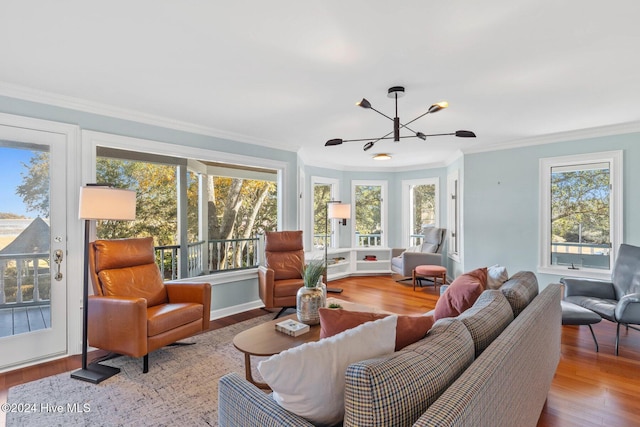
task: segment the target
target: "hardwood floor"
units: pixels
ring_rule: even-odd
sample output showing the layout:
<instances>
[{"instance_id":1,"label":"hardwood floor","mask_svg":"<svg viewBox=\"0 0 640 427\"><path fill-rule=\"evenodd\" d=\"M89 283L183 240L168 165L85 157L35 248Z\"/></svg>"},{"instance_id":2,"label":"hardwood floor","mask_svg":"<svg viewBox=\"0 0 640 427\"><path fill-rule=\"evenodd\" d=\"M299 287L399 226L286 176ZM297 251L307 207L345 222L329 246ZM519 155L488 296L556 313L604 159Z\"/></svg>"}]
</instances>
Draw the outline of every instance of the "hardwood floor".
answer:
<instances>
[{"instance_id":1,"label":"hardwood floor","mask_svg":"<svg viewBox=\"0 0 640 427\"><path fill-rule=\"evenodd\" d=\"M563 326L561 358L548 398L538 423L538 427L579 426L612 426L619 427L640 425L640 406L637 402L640 395L640 332L631 330L621 332L620 356L614 356L615 325L607 320L593 326L600 346L600 352L596 354L593 340L587 327ZM421 314L434 308L438 297L438 292L430 285L413 291L410 280L396 283L391 277L381 277L359 277L343 279L331 282L331 287L339 287L344 289L343 293L330 295L345 300L369 305L400 314ZM0 375L0 403L6 402L7 390L13 386L78 368L81 364L79 355L5 373ZM265 310L257 309L211 322L210 331L265 314ZM0 426L4 425L4 414L0 413ZM93 352L90 357L98 357L101 352Z\"/></svg>"}]
</instances>

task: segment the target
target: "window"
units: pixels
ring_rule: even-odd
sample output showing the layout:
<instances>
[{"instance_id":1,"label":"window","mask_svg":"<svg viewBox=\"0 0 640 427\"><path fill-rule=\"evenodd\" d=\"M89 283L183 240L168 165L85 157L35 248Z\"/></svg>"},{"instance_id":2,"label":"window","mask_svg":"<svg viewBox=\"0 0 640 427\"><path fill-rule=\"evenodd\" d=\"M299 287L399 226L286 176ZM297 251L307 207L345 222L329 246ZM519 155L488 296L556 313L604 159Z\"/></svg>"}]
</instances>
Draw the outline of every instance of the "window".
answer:
<instances>
[{"instance_id":1,"label":"window","mask_svg":"<svg viewBox=\"0 0 640 427\"><path fill-rule=\"evenodd\" d=\"M402 181L402 198L403 214L403 245L414 246L422 243L422 229L427 226L439 226L438 213L438 178L432 178L430 179L408 180Z\"/></svg>"},{"instance_id":2,"label":"window","mask_svg":"<svg viewBox=\"0 0 640 427\"><path fill-rule=\"evenodd\" d=\"M159 266L166 279L193 277L219 271L238 270L255 267L258 263L257 252L258 232L280 229L282 207L283 175L286 168L283 163L180 146L179 152L169 144L85 131L82 137L92 144L96 154L95 178L87 181L108 182L120 187L136 189L138 199L137 220L133 222L100 223L97 229L98 237L154 236ZM128 151L134 146L140 151Z\"/></svg>"},{"instance_id":3,"label":"window","mask_svg":"<svg viewBox=\"0 0 640 427\"><path fill-rule=\"evenodd\" d=\"M313 249L323 249L327 240L328 247L338 247L336 232L335 221L330 221L327 225L326 221L327 211L327 203L332 200L336 200L338 193L338 181L334 179L316 177L312 177L313 208L312 213L313 245Z\"/></svg>"},{"instance_id":4,"label":"window","mask_svg":"<svg viewBox=\"0 0 640 427\"><path fill-rule=\"evenodd\" d=\"M448 253L450 257L456 261L460 262L461 242L461 227L460 223L461 219L461 202L460 187L459 170L455 170L454 172L448 175L447 182L448 225Z\"/></svg>"},{"instance_id":5,"label":"window","mask_svg":"<svg viewBox=\"0 0 640 427\"><path fill-rule=\"evenodd\" d=\"M360 247L379 246L386 246L387 239L385 234L386 224L386 205L385 201L387 184L386 181L353 181L352 194L352 200L355 205L354 246Z\"/></svg>"},{"instance_id":6,"label":"window","mask_svg":"<svg viewBox=\"0 0 640 427\"><path fill-rule=\"evenodd\" d=\"M622 241L622 185L621 172L622 152L618 151L554 158L541 159L541 205L543 209L541 217L541 268L556 274L572 274L590 277L608 277L614 263L615 250Z\"/></svg>"}]
</instances>

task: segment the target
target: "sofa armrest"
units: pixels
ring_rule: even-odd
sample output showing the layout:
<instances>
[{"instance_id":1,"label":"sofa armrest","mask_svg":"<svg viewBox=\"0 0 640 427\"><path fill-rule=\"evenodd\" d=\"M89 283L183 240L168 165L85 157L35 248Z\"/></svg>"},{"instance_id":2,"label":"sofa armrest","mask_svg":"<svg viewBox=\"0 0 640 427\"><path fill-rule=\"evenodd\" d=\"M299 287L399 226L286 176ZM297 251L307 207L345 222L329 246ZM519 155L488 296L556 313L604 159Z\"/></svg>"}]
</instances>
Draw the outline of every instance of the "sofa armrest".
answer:
<instances>
[{"instance_id":1,"label":"sofa armrest","mask_svg":"<svg viewBox=\"0 0 640 427\"><path fill-rule=\"evenodd\" d=\"M210 302L211 292L211 285L208 283L165 283L170 304L171 303L182 303L187 302L203 304Z\"/></svg>"},{"instance_id":2,"label":"sofa armrest","mask_svg":"<svg viewBox=\"0 0 640 427\"><path fill-rule=\"evenodd\" d=\"M114 296L89 296L88 313L88 337L89 345L109 351L134 357L140 357L148 353L147 348L147 300L143 298L120 297Z\"/></svg>"},{"instance_id":3,"label":"sofa armrest","mask_svg":"<svg viewBox=\"0 0 640 427\"><path fill-rule=\"evenodd\" d=\"M640 293L633 293L624 296L620 299L615 309L615 317L618 322L623 323L640 324Z\"/></svg>"},{"instance_id":4,"label":"sofa armrest","mask_svg":"<svg viewBox=\"0 0 640 427\"><path fill-rule=\"evenodd\" d=\"M168 298L170 303L197 303L203 305L203 330L208 330L209 328L211 305L211 285L208 283L166 283L165 285L167 290Z\"/></svg>"},{"instance_id":5,"label":"sofa armrest","mask_svg":"<svg viewBox=\"0 0 640 427\"><path fill-rule=\"evenodd\" d=\"M615 290L612 283L610 282L594 279L567 277L560 279L560 281L564 286L564 297L577 296L584 296L607 299L616 299Z\"/></svg>"},{"instance_id":6,"label":"sofa armrest","mask_svg":"<svg viewBox=\"0 0 640 427\"><path fill-rule=\"evenodd\" d=\"M258 425L262 427L301 426L314 426L305 419L286 410L277 404L271 396L247 381L235 372L220 377L218 391L218 422L221 427L229 427Z\"/></svg>"},{"instance_id":7,"label":"sofa armrest","mask_svg":"<svg viewBox=\"0 0 640 427\"><path fill-rule=\"evenodd\" d=\"M391 251L391 258L399 256L407 250L404 248L392 248Z\"/></svg>"}]
</instances>

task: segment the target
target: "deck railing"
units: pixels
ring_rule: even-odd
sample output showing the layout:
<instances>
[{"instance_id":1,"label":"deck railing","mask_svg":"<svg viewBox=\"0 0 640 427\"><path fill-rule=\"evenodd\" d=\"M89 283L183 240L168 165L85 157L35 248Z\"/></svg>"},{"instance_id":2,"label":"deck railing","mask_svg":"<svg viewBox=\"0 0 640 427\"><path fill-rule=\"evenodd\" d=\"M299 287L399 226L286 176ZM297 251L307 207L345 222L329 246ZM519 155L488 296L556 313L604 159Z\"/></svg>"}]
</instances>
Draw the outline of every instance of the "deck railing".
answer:
<instances>
[{"instance_id":1,"label":"deck railing","mask_svg":"<svg viewBox=\"0 0 640 427\"><path fill-rule=\"evenodd\" d=\"M49 253L33 253L31 254L12 254L0 255L0 307L6 304L12 304L12 306L23 305L26 303L41 303L50 299Z\"/></svg>"},{"instance_id":2,"label":"deck railing","mask_svg":"<svg viewBox=\"0 0 640 427\"><path fill-rule=\"evenodd\" d=\"M257 249L258 237L243 239L212 239L207 242L203 241L188 244L187 274L182 277L192 277L224 271L254 268L258 266L258 253ZM178 269L180 249L179 245L156 246L156 259L159 265L162 276L167 280L174 280L180 277ZM207 246L208 259L205 261L205 242Z\"/></svg>"},{"instance_id":3,"label":"deck railing","mask_svg":"<svg viewBox=\"0 0 640 427\"><path fill-rule=\"evenodd\" d=\"M551 254L553 265L566 265L575 268L584 268L607 269L611 268L610 257L611 248L609 244L574 243L566 242L560 242L556 243L552 243Z\"/></svg>"},{"instance_id":4,"label":"deck railing","mask_svg":"<svg viewBox=\"0 0 640 427\"><path fill-rule=\"evenodd\" d=\"M378 233L368 234L355 233L355 237L356 245L360 247L368 247L381 246L382 239L382 235ZM323 249L325 242L325 234L314 234L313 239L313 247L316 249Z\"/></svg>"}]
</instances>

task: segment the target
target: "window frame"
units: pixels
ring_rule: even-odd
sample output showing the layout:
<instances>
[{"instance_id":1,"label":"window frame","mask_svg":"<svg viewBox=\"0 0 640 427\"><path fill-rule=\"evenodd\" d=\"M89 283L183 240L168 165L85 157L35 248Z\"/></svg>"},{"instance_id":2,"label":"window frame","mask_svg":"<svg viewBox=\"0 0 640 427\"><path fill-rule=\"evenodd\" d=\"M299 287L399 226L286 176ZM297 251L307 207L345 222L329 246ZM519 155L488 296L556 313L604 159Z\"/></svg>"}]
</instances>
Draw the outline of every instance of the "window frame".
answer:
<instances>
[{"instance_id":1,"label":"window frame","mask_svg":"<svg viewBox=\"0 0 640 427\"><path fill-rule=\"evenodd\" d=\"M387 236L388 224L388 204L387 200L388 188L388 181L384 180L351 180L351 202L352 216L353 220L351 222L351 246L355 248L360 248L365 246L358 246L356 236L356 220L357 216L356 210L356 186L381 186L381 245L376 247L383 248L388 247L388 240Z\"/></svg>"},{"instance_id":2,"label":"window frame","mask_svg":"<svg viewBox=\"0 0 640 427\"><path fill-rule=\"evenodd\" d=\"M402 245L411 246L411 242L412 218L413 212L412 205L413 201L411 195L411 187L419 185L435 185L434 197L435 205L434 212L435 218L434 227L440 227L440 180L437 176L431 178L422 178L418 179L402 180L402 197L401 206L406 208L406 211L402 215Z\"/></svg>"},{"instance_id":3,"label":"window frame","mask_svg":"<svg viewBox=\"0 0 640 427\"><path fill-rule=\"evenodd\" d=\"M618 249L623 240L623 150L591 153L545 158L539 160L540 197L539 247L538 273L579 276L581 277L610 280ZM610 183L611 187L610 198L610 233L611 245L609 269L597 269L581 267L577 270L569 269L565 266L551 265L551 172L554 167L572 166L584 164L604 163L610 163Z\"/></svg>"}]
</instances>

